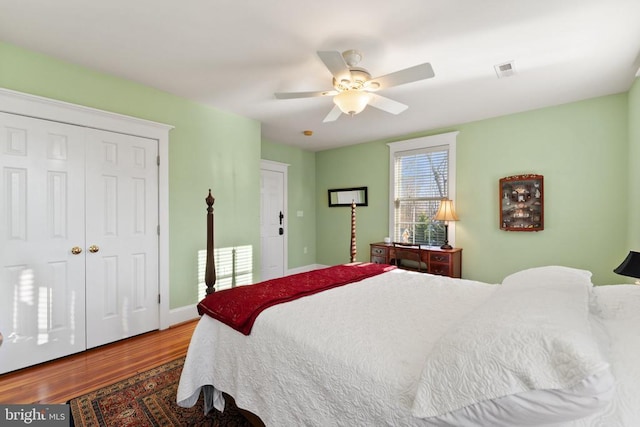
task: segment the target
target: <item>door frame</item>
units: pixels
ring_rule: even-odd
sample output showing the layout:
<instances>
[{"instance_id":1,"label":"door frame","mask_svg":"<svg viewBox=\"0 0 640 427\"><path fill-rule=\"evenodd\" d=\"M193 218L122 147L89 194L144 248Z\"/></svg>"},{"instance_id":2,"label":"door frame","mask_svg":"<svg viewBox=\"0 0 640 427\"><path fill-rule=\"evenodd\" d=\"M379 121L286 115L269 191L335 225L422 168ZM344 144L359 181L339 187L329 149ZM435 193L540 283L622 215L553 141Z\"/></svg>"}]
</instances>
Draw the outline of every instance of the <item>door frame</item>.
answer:
<instances>
[{"instance_id":1,"label":"door frame","mask_svg":"<svg viewBox=\"0 0 640 427\"><path fill-rule=\"evenodd\" d=\"M289 164L268 160L261 159L260 164L260 171L266 170L283 173L283 211L285 215L283 221L284 232L283 239L283 271L284 275L288 275L288 219L289 215L288 208L288 170ZM262 252L260 257L260 271L262 271Z\"/></svg>"},{"instance_id":2,"label":"door frame","mask_svg":"<svg viewBox=\"0 0 640 427\"><path fill-rule=\"evenodd\" d=\"M160 295L159 314L159 329L165 329L170 326L169 283L169 171L168 165L169 153L169 132L174 126L74 104L15 91L0 87L0 111L7 113L64 123L157 140L159 157L158 186L159 234L158 260L159 266L159 291Z\"/></svg>"}]
</instances>

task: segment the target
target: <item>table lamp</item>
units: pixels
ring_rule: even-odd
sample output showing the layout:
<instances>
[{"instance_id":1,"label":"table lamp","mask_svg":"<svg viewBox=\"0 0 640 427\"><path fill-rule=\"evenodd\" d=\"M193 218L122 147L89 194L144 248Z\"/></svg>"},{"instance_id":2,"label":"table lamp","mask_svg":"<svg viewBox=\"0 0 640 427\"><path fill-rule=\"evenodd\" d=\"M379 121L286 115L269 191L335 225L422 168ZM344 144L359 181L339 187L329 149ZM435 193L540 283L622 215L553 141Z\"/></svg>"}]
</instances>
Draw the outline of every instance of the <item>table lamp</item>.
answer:
<instances>
[{"instance_id":1,"label":"table lamp","mask_svg":"<svg viewBox=\"0 0 640 427\"><path fill-rule=\"evenodd\" d=\"M613 271L618 274L639 279L640 279L640 252L630 251L624 261L615 269ZM640 285L640 280L636 280L634 284Z\"/></svg>"},{"instance_id":2,"label":"table lamp","mask_svg":"<svg viewBox=\"0 0 640 427\"><path fill-rule=\"evenodd\" d=\"M452 249L452 247L448 242L448 221L457 221L458 219L454 209L452 200L446 199L446 198L441 200L440 205L438 211L434 217L434 220L444 221L445 231L445 239L444 243L441 247L441 249Z\"/></svg>"}]
</instances>

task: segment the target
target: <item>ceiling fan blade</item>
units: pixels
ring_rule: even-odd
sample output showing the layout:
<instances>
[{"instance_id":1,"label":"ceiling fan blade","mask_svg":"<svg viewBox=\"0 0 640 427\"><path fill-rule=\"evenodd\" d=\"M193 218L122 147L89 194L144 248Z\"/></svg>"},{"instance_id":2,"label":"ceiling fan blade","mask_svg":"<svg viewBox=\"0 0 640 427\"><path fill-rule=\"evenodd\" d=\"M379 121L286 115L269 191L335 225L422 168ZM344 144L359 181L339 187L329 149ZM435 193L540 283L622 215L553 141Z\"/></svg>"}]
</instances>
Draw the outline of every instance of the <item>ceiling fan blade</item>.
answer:
<instances>
[{"instance_id":1,"label":"ceiling fan blade","mask_svg":"<svg viewBox=\"0 0 640 427\"><path fill-rule=\"evenodd\" d=\"M393 114L399 114L404 111L408 108L408 106L399 102L393 100L379 95L378 94L370 93L371 97L368 104L383 111Z\"/></svg>"},{"instance_id":2,"label":"ceiling fan blade","mask_svg":"<svg viewBox=\"0 0 640 427\"><path fill-rule=\"evenodd\" d=\"M369 81L379 83L379 89L383 89L417 81L431 78L435 76L432 66L428 63L424 63L379 77Z\"/></svg>"},{"instance_id":3,"label":"ceiling fan blade","mask_svg":"<svg viewBox=\"0 0 640 427\"><path fill-rule=\"evenodd\" d=\"M306 98L312 97L331 96L336 95L338 92L334 90L328 90L326 91L320 91L298 92L277 92L274 94L277 99L285 99Z\"/></svg>"},{"instance_id":4,"label":"ceiling fan blade","mask_svg":"<svg viewBox=\"0 0 640 427\"><path fill-rule=\"evenodd\" d=\"M350 79L350 71L348 66L344 59L343 55L337 51L318 51L317 54L336 80L339 82L344 79Z\"/></svg>"},{"instance_id":5,"label":"ceiling fan blade","mask_svg":"<svg viewBox=\"0 0 640 427\"><path fill-rule=\"evenodd\" d=\"M323 123L330 122L337 120L342 113L340 109L336 104L325 118L324 117Z\"/></svg>"}]
</instances>

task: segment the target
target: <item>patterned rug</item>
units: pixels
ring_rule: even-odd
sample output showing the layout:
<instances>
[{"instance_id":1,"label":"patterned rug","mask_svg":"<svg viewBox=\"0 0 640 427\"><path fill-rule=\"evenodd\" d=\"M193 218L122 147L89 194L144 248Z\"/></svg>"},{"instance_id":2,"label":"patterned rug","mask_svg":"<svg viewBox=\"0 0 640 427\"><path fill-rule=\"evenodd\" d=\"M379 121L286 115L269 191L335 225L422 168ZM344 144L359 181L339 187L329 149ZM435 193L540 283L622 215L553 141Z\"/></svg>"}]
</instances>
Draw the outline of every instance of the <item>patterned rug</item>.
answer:
<instances>
[{"instance_id":1,"label":"patterned rug","mask_svg":"<svg viewBox=\"0 0 640 427\"><path fill-rule=\"evenodd\" d=\"M223 413L214 410L208 414L204 415L202 397L193 408L182 408L176 405L176 394L184 358L180 358L112 385L73 399L69 401L72 418L72 425L77 426L105 427L184 426L241 427L250 427L249 423L238 411L236 407L227 407Z\"/></svg>"}]
</instances>

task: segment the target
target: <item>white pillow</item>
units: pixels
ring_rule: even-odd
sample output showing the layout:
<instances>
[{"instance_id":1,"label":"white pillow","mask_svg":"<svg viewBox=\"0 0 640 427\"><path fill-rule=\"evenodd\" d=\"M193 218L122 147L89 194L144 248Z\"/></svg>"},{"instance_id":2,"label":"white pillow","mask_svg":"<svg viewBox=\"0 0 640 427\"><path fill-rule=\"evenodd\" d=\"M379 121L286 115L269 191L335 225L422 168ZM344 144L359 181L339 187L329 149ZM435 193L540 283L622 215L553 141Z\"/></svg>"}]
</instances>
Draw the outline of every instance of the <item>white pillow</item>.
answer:
<instances>
[{"instance_id":1,"label":"white pillow","mask_svg":"<svg viewBox=\"0 0 640 427\"><path fill-rule=\"evenodd\" d=\"M578 284L584 284L585 286L592 287L591 279L592 275L591 271L562 266L545 266L541 267L536 267L519 271L505 277L502 282L503 285L509 285L532 286L536 287L550 282L555 283L562 282Z\"/></svg>"},{"instance_id":2,"label":"white pillow","mask_svg":"<svg viewBox=\"0 0 640 427\"><path fill-rule=\"evenodd\" d=\"M613 379L597 343L592 334L589 322L589 297L592 286L589 272L563 267L544 267L516 273L508 277L483 306L471 313L443 335L427 358L418 385L412 411L414 416L447 424L451 418L462 417L470 421L482 417L480 425L527 425L527 420L533 420L534 424L579 419L599 411L611 398L613 390Z\"/></svg>"}]
</instances>

